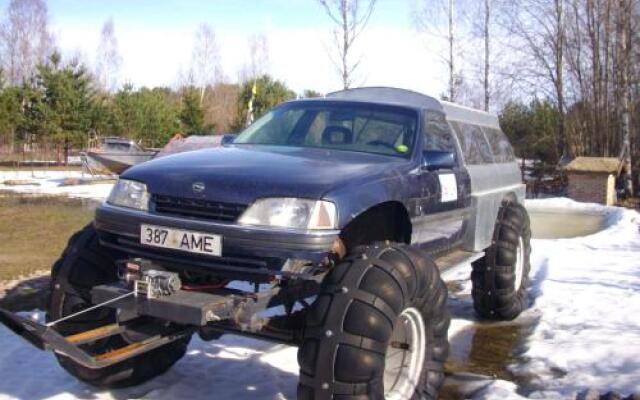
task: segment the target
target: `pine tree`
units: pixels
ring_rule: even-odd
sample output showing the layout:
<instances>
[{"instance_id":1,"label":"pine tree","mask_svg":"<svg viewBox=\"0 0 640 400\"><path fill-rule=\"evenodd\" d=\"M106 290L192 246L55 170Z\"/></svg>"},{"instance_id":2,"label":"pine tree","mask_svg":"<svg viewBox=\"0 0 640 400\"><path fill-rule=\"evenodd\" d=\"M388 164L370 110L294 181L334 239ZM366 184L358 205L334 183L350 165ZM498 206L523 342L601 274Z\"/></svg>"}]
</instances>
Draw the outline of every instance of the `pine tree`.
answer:
<instances>
[{"instance_id":1,"label":"pine tree","mask_svg":"<svg viewBox=\"0 0 640 400\"><path fill-rule=\"evenodd\" d=\"M195 89L185 89L182 99L182 109L180 115L180 120L183 126L184 132L189 135L203 133L204 129L204 112L198 95Z\"/></svg>"},{"instance_id":2,"label":"pine tree","mask_svg":"<svg viewBox=\"0 0 640 400\"><path fill-rule=\"evenodd\" d=\"M91 128L92 116L92 111L94 107L94 96L90 78L85 67L81 64L77 63L62 64L60 54L54 53L49 59L49 63L38 65L33 84L33 92L29 92L25 84L23 88L27 96L25 116L27 120L25 124L26 132L39 135L41 139L45 137L50 139L64 149L64 159L66 164L70 146L81 146Z\"/></svg>"},{"instance_id":3,"label":"pine tree","mask_svg":"<svg viewBox=\"0 0 640 400\"><path fill-rule=\"evenodd\" d=\"M254 120L257 119L275 106L282 102L296 98L295 93L291 90L282 82L274 79L268 75L264 75L254 80L249 80L243 84L240 93L238 107L238 113L235 121L232 127L233 131L241 131L245 126L245 122L247 119L248 106L249 102L253 97L252 104L252 109L254 116ZM254 82L256 89L255 97L253 93Z\"/></svg>"}]
</instances>

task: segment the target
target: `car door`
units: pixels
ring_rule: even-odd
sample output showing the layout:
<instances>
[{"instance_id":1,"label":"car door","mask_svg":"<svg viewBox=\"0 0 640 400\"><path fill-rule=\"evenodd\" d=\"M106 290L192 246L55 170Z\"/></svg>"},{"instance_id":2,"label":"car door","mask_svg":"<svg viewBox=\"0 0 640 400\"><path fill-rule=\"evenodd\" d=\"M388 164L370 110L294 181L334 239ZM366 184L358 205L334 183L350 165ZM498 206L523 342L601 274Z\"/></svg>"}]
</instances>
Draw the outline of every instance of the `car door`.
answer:
<instances>
[{"instance_id":1,"label":"car door","mask_svg":"<svg viewBox=\"0 0 640 400\"><path fill-rule=\"evenodd\" d=\"M443 113L435 111L425 111L423 116L422 143L423 151L452 152L455 158L454 165L444 168L433 169L421 168L417 181L421 191L420 204L416 214L412 220L413 229L411 242L431 252L442 251L461 243L469 219L470 195L470 186L469 175L462 166L459 150L450 128Z\"/></svg>"}]
</instances>

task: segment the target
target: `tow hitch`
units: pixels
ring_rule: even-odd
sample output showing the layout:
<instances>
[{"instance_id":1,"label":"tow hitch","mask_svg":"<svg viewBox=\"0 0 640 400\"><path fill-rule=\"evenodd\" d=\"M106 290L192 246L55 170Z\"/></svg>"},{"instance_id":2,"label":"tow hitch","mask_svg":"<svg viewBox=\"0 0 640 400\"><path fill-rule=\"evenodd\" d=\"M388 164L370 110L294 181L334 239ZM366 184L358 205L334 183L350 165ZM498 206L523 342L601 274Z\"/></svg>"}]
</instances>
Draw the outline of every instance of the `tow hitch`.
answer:
<instances>
[{"instance_id":1,"label":"tow hitch","mask_svg":"<svg viewBox=\"0 0 640 400\"><path fill-rule=\"evenodd\" d=\"M218 324L221 331L243 332L260 330L261 326L254 318L257 311L264 309L277 291L268 291L264 293L250 293L227 289L218 289L207 292L183 290L178 274L157 269L147 260L134 259L122 262L120 266L120 283L96 286L91 291L93 306L57 320L43 324L0 309L0 322L39 349L52 351L70 358L88 368L103 368L136 356L192 334L202 328ZM65 337L55 330L55 325L101 307L116 308L122 317L115 323ZM85 350L87 344L112 336L131 332L145 332L141 340L128 342L125 346L100 354L92 354Z\"/></svg>"}]
</instances>

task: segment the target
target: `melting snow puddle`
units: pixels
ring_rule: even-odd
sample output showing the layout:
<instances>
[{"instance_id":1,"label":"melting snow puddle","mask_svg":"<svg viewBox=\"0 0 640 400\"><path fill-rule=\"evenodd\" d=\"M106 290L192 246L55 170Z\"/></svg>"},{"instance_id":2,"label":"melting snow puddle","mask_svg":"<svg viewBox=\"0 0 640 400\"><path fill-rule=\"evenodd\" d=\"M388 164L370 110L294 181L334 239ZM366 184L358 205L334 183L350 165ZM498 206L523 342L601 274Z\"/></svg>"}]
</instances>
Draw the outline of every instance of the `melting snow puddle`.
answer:
<instances>
[{"instance_id":1,"label":"melting snow puddle","mask_svg":"<svg viewBox=\"0 0 640 400\"><path fill-rule=\"evenodd\" d=\"M537 207L533 206L528 208L531 222L532 236L537 239L552 239L573 238L591 235L600 231L605 227L606 219L606 213L593 210L583 211L573 211L562 208Z\"/></svg>"},{"instance_id":2,"label":"melting snow puddle","mask_svg":"<svg viewBox=\"0 0 640 400\"><path fill-rule=\"evenodd\" d=\"M448 377L441 395L443 400L468 398L481 399L519 399L524 398L567 399L590 388L603 393L616 390L626 396L640 390L640 349L628 344L640 342L640 323L630 315L640 315L640 216L634 211L574 202L566 199L528 201L533 233L530 308L514 321L494 323L477 321L473 310L468 267L443 273L451 294L449 303L453 318L450 336L451 350L447 366Z\"/></svg>"}]
</instances>

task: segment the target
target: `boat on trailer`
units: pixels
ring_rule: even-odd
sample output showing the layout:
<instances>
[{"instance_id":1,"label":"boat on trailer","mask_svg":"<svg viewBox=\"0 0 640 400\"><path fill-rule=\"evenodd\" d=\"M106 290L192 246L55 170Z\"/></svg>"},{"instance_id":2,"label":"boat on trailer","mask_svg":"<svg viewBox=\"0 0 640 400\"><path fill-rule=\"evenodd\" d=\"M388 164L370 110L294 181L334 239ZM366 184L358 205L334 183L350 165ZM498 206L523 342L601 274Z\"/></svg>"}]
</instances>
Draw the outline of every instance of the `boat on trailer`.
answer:
<instances>
[{"instance_id":1,"label":"boat on trailer","mask_svg":"<svg viewBox=\"0 0 640 400\"><path fill-rule=\"evenodd\" d=\"M98 145L81 153L82 166L91 174L120 174L132 166L152 159L156 154L158 150L143 148L135 142L129 139L117 137L108 137L100 140Z\"/></svg>"}]
</instances>

